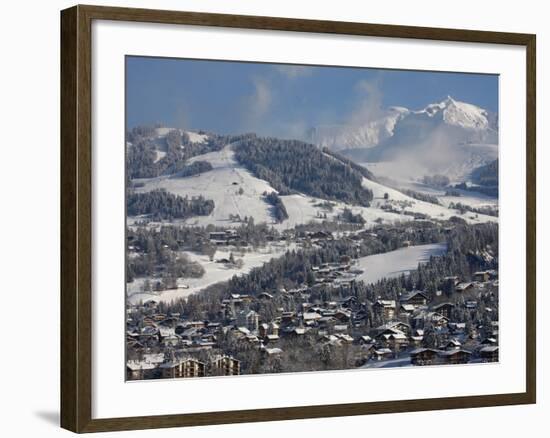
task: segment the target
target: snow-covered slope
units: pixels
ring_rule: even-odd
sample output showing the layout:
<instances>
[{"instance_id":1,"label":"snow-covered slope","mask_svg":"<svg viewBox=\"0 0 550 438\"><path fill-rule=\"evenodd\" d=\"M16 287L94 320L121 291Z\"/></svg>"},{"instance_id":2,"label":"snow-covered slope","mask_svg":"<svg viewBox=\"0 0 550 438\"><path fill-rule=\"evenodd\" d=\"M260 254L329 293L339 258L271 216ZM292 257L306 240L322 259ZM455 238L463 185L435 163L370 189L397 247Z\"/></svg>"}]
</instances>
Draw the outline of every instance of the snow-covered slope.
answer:
<instances>
[{"instance_id":1,"label":"snow-covered slope","mask_svg":"<svg viewBox=\"0 0 550 438\"><path fill-rule=\"evenodd\" d=\"M144 192L159 189L164 189L172 193L185 197L203 196L214 201L215 207L210 216L200 216L189 219L186 223L198 225L216 224L222 226L236 226L240 223L230 221L230 216L239 215L242 219L252 216L256 222L272 222L269 205L261 198L264 191L275 191L268 183L255 177L235 160L233 150L228 146L222 150L197 156L189 160L189 164L195 161L206 161L212 164L213 170L198 175L182 178L168 176L139 180L145 184L137 191Z\"/></svg>"},{"instance_id":2,"label":"snow-covered slope","mask_svg":"<svg viewBox=\"0 0 550 438\"><path fill-rule=\"evenodd\" d=\"M236 218L253 217L256 223L268 223L280 229L291 228L299 224L308 223L312 221L335 220L344 208L350 208L354 214L361 214L366 222L366 226L370 226L381 220L384 224L412 220L411 216L404 213L420 213L435 219L447 219L452 216L462 216L454 211L442 206L432 204L414 199L398 191L366 178L362 179L362 185L373 192L374 198L370 207L353 206L340 202L332 202L333 207L329 212L320 205L324 200L302 194L280 196L290 218L280 223L275 223L271 211L271 206L264 201L263 193L276 191L269 183L256 177L235 160L233 148L230 144L220 151L212 152L194 157L188 162L207 161L212 165L213 170L201 174L182 178L170 176L139 180L144 184L136 190L142 193L156 189L164 189L177 195L191 197L201 195L214 201L215 207L210 216L198 216L185 220L186 224L204 226L210 224L226 227L239 226L240 222ZM465 213L462 217L471 223L497 220L492 217Z\"/></svg>"},{"instance_id":3,"label":"snow-covered slope","mask_svg":"<svg viewBox=\"0 0 550 438\"><path fill-rule=\"evenodd\" d=\"M422 110L414 113L417 114L425 114L429 117L438 117L447 124L460 127L467 129L480 130L495 128L490 126L488 112L481 108L474 105L454 100L452 97L448 96L445 100L439 103L431 104Z\"/></svg>"},{"instance_id":4,"label":"snow-covered slope","mask_svg":"<svg viewBox=\"0 0 550 438\"><path fill-rule=\"evenodd\" d=\"M321 147L327 147L334 151L357 148L367 148L376 146L393 135L393 131L396 124L400 119L409 113L408 109L401 107L392 107L377 118L357 125L321 125L314 128L310 131L310 141L315 144Z\"/></svg>"}]
</instances>

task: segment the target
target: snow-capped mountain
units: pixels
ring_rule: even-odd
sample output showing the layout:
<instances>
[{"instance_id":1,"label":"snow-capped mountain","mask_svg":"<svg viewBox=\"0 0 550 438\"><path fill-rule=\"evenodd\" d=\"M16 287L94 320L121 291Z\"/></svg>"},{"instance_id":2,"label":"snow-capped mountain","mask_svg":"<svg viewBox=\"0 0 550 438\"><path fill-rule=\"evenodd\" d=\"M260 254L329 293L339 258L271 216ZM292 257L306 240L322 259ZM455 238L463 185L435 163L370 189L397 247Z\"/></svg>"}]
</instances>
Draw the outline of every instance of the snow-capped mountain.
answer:
<instances>
[{"instance_id":1,"label":"snow-capped mountain","mask_svg":"<svg viewBox=\"0 0 550 438\"><path fill-rule=\"evenodd\" d=\"M391 107L380 116L380 117L355 126L351 125L322 125L311 129L310 134L310 141L315 144L321 147L327 147L333 150L340 150L358 148L366 148L373 147L392 136L396 123L409 113L408 109L401 107Z\"/></svg>"},{"instance_id":2,"label":"snow-capped mountain","mask_svg":"<svg viewBox=\"0 0 550 438\"><path fill-rule=\"evenodd\" d=\"M496 144L498 130L496 116L484 109L468 103L458 101L449 96L444 101L431 104L420 110L415 111L402 107L391 107L382 112L375 118L356 125L322 125L311 129L310 134L311 141L321 147L327 147L334 150L343 150L359 148L372 148L382 144L395 136L399 131L413 129L417 131L422 127L424 136L430 131L444 126L457 128L464 131L461 140L465 142L490 143ZM411 136L414 141L421 133L417 133Z\"/></svg>"},{"instance_id":3,"label":"snow-capped mountain","mask_svg":"<svg viewBox=\"0 0 550 438\"><path fill-rule=\"evenodd\" d=\"M438 119L449 125L461 127L467 129L477 130L494 129L490 125L489 116L487 111L474 105L454 100L452 97L448 96L445 100L439 103L431 104L422 110L414 113L417 114L425 114L429 117Z\"/></svg>"},{"instance_id":4,"label":"snow-capped mountain","mask_svg":"<svg viewBox=\"0 0 550 438\"><path fill-rule=\"evenodd\" d=\"M369 120L358 126L341 126L326 130L319 128L312 131L312 142L320 146L340 151L357 162L397 162L410 164L408 169L417 173L449 172L453 178L463 178L476 166L486 164L495 159L498 154L498 122L497 115L475 105L458 101L449 96L443 101L431 104L420 110L409 110L405 108L390 108L374 120Z\"/></svg>"}]
</instances>

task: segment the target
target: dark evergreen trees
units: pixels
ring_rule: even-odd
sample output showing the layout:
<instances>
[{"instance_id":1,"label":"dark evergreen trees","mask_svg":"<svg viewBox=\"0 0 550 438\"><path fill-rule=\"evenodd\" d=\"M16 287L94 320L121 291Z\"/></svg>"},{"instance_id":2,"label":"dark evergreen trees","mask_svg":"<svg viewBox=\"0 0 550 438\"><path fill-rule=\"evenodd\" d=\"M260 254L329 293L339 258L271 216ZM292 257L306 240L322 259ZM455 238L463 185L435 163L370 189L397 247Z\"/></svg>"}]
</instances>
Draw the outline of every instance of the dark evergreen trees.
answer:
<instances>
[{"instance_id":1,"label":"dark evergreen trees","mask_svg":"<svg viewBox=\"0 0 550 438\"><path fill-rule=\"evenodd\" d=\"M127 195L127 212L128 216L149 215L155 220L180 218L182 219L193 216L201 216L210 214L214 208L214 202L201 196L192 198L183 197L173 194L161 189L143 193L132 193Z\"/></svg>"}]
</instances>

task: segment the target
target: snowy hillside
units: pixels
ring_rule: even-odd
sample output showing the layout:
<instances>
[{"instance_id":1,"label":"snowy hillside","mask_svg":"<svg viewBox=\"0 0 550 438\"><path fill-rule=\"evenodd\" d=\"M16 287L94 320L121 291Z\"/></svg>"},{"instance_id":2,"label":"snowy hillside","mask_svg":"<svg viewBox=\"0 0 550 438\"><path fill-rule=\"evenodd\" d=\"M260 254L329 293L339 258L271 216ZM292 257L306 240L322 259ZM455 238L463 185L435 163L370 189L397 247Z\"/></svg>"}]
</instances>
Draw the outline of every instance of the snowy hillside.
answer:
<instances>
[{"instance_id":1,"label":"snowy hillside","mask_svg":"<svg viewBox=\"0 0 550 438\"><path fill-rule=\"evenodd\" d=\"M238 215L242 218L253 216L257 223L263 222L272 223L269 205L261 198L264 191L275 191L268 183L255 177L235 160L233 151L229 146L220 151L208 153L194 157L188 162L203 161L209 162L214 170L201 174L183 178L172 176L161 176L156 178L139 180L145 184L137 192L145 192L157 189L164 189L171 193L185 197L203 196L214 201L215 205L214 210L210 216L202 216L190 219L186 222L193 225L201 225L214 224L222 226L235 226L240 224L230 220L230 216Z\"/></svg>"},{"instance_id":2,"label":"snowy hillside","mask_svg":"<svg viewBox=\"0 0 550 438\"><path fill-rule=\"evenodd\" d=\"M263 193L276 191L269 183L252 175L249 171L236 161L233 148L230 144L220 151L212 152L194 157L188 162L205 161L212 165L212 170L196 175L187 177L167 176L139 180L141 186L135 190L142 193L157 189L164 189L176 195L192 197L201 196L214 201L215 206L213 212L207 216L197 216L185 220L185 224L205 226L211 224L226 227L238 226L242 223L237 218L253 217L256 223L268 223L280 229L285 229L313 221L336 220L345 208L349 208L355 214L361 214L368 226L373 225L378 221L389 223L411 220L414 213L418 213L434 219L448 219L452 216L460 216L471 223L495 221L494 217L467 213L462 215L443 206L432 204L414 199L396 190L365 178L362 181L362 185L373 192L374 198L370 207L351 205L343 202L333 201L331 210L324 209L321 205L325 200L300 193L280 196L288 214L288 219L280 223L275 223L270 206L264 199Z\"/></svg>"}]
</instances>

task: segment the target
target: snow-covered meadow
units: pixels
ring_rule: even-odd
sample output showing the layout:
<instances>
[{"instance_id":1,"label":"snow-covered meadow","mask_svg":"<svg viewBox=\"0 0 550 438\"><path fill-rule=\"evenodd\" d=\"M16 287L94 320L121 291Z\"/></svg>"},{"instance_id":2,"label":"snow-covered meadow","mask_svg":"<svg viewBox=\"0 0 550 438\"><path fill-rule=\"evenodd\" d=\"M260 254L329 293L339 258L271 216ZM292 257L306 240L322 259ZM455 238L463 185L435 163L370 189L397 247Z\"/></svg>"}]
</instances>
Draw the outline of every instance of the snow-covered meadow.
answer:
<instances>
[{"instance_id":1,"label":"snow-covered meadow","mask_svg":"<svg viewBox=\"0 0 550 438\"><path fill-rule=\"evenodd\" d=\"M363 281L366 283L374 283L384 278L393 278L403 274L407 275L411 271L417 269L419 263L425 263L429 261L430 257L443 255L446 251L446 244L442 243L419 245L401 248L390 252L363 257L358 259L354 267L364 272L356 277L356 281Z\"/></svg>"}]
</instances>

